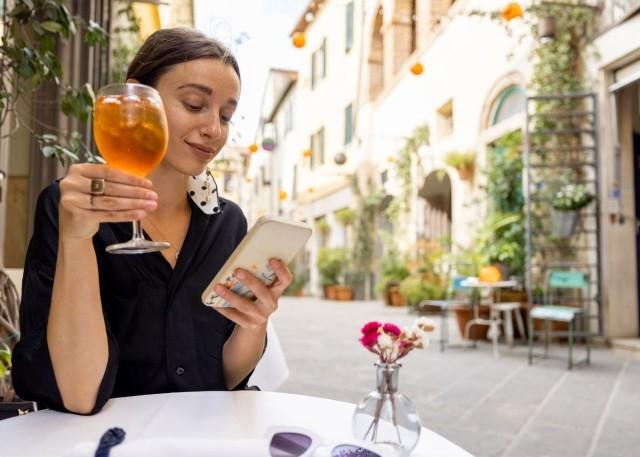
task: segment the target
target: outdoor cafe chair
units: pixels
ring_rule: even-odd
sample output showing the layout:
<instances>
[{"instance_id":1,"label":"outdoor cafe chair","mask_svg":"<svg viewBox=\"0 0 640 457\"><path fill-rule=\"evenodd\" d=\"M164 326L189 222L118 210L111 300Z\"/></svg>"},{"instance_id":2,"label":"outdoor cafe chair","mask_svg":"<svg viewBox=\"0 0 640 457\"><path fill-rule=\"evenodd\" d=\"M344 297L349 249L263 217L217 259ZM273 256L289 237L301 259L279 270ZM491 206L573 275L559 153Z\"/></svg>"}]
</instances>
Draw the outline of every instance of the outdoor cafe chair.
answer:
<instances>
[{"instance_id":1,"label":"outdoor cafe chair","mask_svg":"<svg viewBox=\"0 0 640 457\"><path fill-rule=\"evenodd\" d=\"M567 337L568 345L568 369L572 369L574 364L573 357L573 348L576 338L584 338L586 345L586 364L590 364L590 355L591 335L589 327L590 319L589 307L590 301L590 284L588 268L574 264L551 264L545 273L543 303L534 305L529 311L528 321L529 335L529 343L528 360L531 365L534 354L535 331L534 321L544 321L544 358L548 356L549 341L551 337ZM553 322L565 323L569 330L550 330Z\"/></svg>"},{"instance_id":2,"label":"outdoor cafe chair","mask_svg":"<svg viewBox=\"0 0 640 457\"><path fill-rule=\"evenodd\" d=\"M415 312L422 315L433 315L440 316L441 323L440 328L440 337L438 341L440 346L440 351L443 352L449 340L448 323L448 317L452 308L456 306L470 307L469 301L470 297L466 288L461 285L468 277L457 275L452 278L450 286L447 294L447 298L443 300L433 300L429 299L420 301L415 307Z\"/></svg>"}]
</instances>

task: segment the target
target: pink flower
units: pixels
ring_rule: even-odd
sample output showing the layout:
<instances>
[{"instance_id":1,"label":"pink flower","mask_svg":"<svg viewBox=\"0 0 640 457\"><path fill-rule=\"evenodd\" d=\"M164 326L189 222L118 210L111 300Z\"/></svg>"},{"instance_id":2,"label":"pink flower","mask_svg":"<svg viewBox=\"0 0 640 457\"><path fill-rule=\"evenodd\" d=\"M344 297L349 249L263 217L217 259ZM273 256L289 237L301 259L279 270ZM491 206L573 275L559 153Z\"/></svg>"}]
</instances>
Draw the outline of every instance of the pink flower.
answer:
<instances>
[{"instance_id":1,"label":"pink flower","mask_svg":"<svg viewBox=\"0 0 640 457\"><path fill-rule=\"evenodd\" d=\"M395 337L399 337L401 333L401 329L397 326L394 324L390 323L386 323L383 325L383 329L386 333L394 335Z\"/></svg>"},{"instance_id":2,"label":"pink flower","mask_svg":"<svg viewBox=\"0 0 640 457\"><path fill-rule=\"evenodd\" d=\"M377 330L376 332L372 332L364 334L359 340L363 346L364 346L370 349L376 344L378 339L379 334L378 336Z\"/></svg>"},{"instance_id":3,"label":"pink flower","mask_svg":"<svg viewBox=\"0 0 640 457\"><path fill-rule=\"evenodd\" d=\"M377 334L378 330L381 326L382 324L378 322L374 321L371 321L364 325L361 330L362 334L366 335L373 334Z\"/></svg>"}]
</instances>

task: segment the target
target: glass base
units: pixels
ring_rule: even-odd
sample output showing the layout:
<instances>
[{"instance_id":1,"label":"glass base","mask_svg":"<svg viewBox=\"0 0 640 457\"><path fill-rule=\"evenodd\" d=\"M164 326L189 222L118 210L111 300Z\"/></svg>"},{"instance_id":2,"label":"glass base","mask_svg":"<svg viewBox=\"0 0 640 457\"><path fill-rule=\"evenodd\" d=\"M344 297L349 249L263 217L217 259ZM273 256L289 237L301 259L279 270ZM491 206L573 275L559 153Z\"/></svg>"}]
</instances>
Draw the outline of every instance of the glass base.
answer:
<instances>
[{"instance_id":1,"label":"glass base","mask_svg":"<svg viewBox=\"0 0 640 457\"><path fill-rule=\"evenodd\" d=\"M132 240L127 242L110 245L105 248L105 251L112 254L140 254L160 251L170 247L170 243L162 241L138 240Z\"/></svg>"}]
</instances>

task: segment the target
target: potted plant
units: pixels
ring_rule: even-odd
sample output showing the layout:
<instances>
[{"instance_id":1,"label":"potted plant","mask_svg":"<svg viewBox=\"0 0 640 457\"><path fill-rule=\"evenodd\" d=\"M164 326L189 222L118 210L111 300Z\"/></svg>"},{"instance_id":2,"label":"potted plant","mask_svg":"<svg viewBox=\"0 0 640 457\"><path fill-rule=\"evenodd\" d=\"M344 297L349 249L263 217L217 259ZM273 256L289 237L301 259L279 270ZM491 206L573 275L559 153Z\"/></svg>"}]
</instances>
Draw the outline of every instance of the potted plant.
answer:
<instances>
[{"instance_id":1,"label":"potted plant","mask_svg":"<svg viewBox=\"0 0 640 457\"><path fill-rule=\"evenodd\" d=\"M401 281L405 279L409 275L409 271L404 263L395 249L390 249L382 259L380 264L381 268L381 276L376 285L376 291L383 294L385 304L391 306L404 306L406 303L406 298L401 292L399 286Z\"/></svg>"},{"instance_id":2,"label":"potted plant","mask_svg":"<svg viewBox=\"0 0 640 457\"><path fill-rule=\"evenodd\" d=\"M292 281L285 291L287 295L298 296L304 296L304 288L307 284L309 280L310 273L308 268L301 269L298 267L296 262L291 264L290 269L292 276Z\"/></svg>"},{"instance_id":3,"label":"potted plant","mask_svg":"<svg viewBox=\"0 0 640 457\"><path fill-rule=\"evenodd\" d=\"M346 271L345 267L348 256L347 249L339 247L329 248L325 247L320 249L316 265L319 271L321 283L323 287L325 298L332 299L337 299L337 293L342 291L340 296L344 298L344 287L351 288L343 285Z\"/></svg>"},{"instance_id":4,"label":"potted plant","mask_svg":"<svg viewBox=\"0 0 640 457\"><path fill-rule=\"evenodd\" d=\"M475 167L475 151L469 151L464 152L454 151L449 151L444 158L444 162L457 170L461 179L467 181L472 179Z\"/></svg>"},{"instance_id":5,"label":"potted plant","mask_svg":"<svg viewBox=\"0 0 640 457\"><path fill-rule=\"evenodd\" d=\"M323 217L316 220L315 225L315 230L323 237L329 236L328 235L330 231L330 226L327 220Z\"/></svg>"},{"instance_id":6,"label":"potted plant","mask_svg":"<svg viewBox=\"0 0 640 457\"><path fill-rule=\"evenodd\" d=\"M415 306L423 300L431 300L444 299L447 290L438 281L434 281L433 279L421 274L414 274L402 280L399 287L401 292L406 298L407 304L410 306Z\"/></svg>"},{"instance_id":7,"label":"potted plant","mask_svg":"<svg viewBox=\"0 0 640 457\"><path fill-rule=\"evenodd\" d=\"M550 212L551 218L551 233L558 238L566 238L572 235L575 230L578 220L579 210L587 206L594 199L594 195L588 191L585 185L581 184L566 184L557 191L553 196L551 200L551 208Z\"/></svg>"}]
</instances>

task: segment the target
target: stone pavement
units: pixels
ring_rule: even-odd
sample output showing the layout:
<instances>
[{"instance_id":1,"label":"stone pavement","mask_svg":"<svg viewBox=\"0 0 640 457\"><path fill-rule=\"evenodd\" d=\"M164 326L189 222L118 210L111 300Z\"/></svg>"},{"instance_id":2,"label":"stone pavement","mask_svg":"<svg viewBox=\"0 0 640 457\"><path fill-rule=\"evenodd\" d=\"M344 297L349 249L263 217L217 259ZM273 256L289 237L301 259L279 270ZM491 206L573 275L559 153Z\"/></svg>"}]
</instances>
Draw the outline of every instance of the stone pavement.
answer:
<instances>
[{"instance_id":1,"label":"stone pavement","mask_svg":"<svg viewBox=\"0 0 640 457\"><path fill-rule=\"evenodd\" d=\"M425 426L480 457L498 456L513 457L640 457L640 358L629 353L612 351L601 347L593 350L591 366L578 365L571 372L566 369L566 346L551 347L551 359L537 359L532 366L527 365L526 346L500 345L500 358L493 358L489 341L480 343L476 349L447 348L443 354L435 342L427 350L415 350L403 360L399 390L413 400ZM358 341L360 327L371 319L408 326L415 318L404 308L385 307L380 301L338 302L307 298L282 298L273 322L288 360L291 375L279 391L324 397L355 403L373 389L375 380L374 355L362 348ZM454 317L449 319L452 338L458 338ZM584 352L582 347L577 347L576 358L581 358Z\"/></svg>"}]
</instances>

